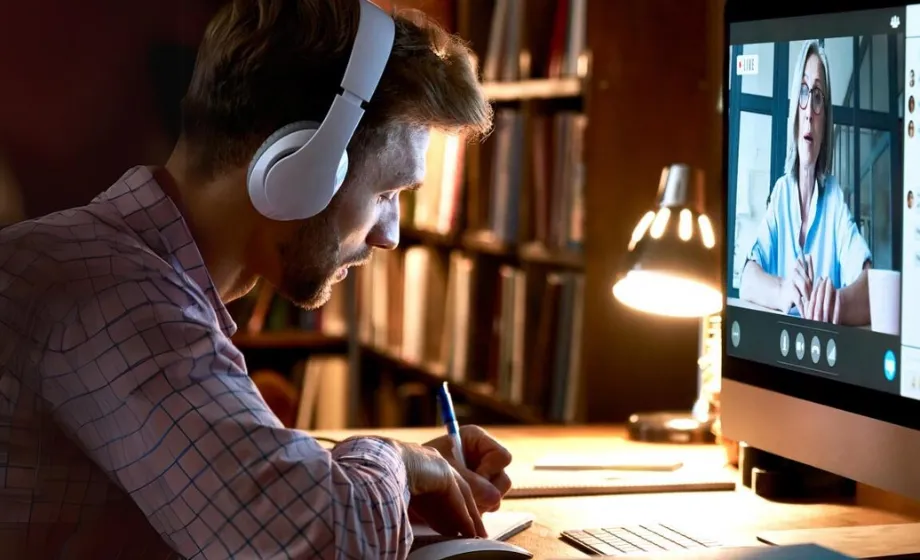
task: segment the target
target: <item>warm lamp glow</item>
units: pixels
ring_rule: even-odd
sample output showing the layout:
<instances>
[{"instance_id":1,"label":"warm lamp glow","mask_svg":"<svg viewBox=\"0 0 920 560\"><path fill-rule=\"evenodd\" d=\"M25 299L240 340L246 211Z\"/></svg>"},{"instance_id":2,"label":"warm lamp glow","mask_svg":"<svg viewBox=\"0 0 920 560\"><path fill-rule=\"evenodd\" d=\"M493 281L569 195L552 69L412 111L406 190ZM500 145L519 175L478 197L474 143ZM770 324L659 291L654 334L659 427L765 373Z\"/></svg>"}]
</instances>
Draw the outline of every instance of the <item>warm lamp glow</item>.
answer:
<instances>
[{"instance_id":1,"label":"warm lamp glow","mask_svg":"<svg viewBox=\"0 0 920 560\"><path fill-rule=\"evenodd\" d=\"M652 238L659 239L664 232L670 217L670 209L666 207L659 210L653 222L649 233Z\"/></svg>"},{"instance_id":2,"label":"warm lamp glow","mask_svg":"<svg viewBox=\"0 0 920 560\"><path fill-rule=\"evenodd\" d=\"M614 285L612 292L618 301L634 309L648 313L674 317L696 317L710 315L721 311L723 299L720 291L706 284L687 278L661 272L632 270Z\"/></svg>"},{"instance_id":3,"label":"warm lamp glow","mask_svg":"<svg viewBox=\"0 0 920 560\"><path fill-rule=\"evenodd\" d=\"M652 211L648 211L641 219L633 231L629 246L629 250L632 251L637 243L642 239L655 217L655 213Z\"/></svg>"},{"instance_id":4,"label":"warm lamp glow","mask_svg":"<svg viewBox=\"0 0 920 560\"><path fill-rule=\"evenodd\" d=\"M715 236L711 222L705 214L700 214L698 218L698 222L704 246L708 249L712 249L715 245Z\"/></svg>"},{"instance_id":5,"label":"warm lamp glow","mask_svg":"<svg viewBox=\"0 0 920 560\"><path fill-rule=\"evenodd\" d=\"M684 241L688 241L691 239L693 230L692 221L692 212L687 208L681 210L679 217L679 226L678 231L680 239Z\"/></svg>"}]
</instances>

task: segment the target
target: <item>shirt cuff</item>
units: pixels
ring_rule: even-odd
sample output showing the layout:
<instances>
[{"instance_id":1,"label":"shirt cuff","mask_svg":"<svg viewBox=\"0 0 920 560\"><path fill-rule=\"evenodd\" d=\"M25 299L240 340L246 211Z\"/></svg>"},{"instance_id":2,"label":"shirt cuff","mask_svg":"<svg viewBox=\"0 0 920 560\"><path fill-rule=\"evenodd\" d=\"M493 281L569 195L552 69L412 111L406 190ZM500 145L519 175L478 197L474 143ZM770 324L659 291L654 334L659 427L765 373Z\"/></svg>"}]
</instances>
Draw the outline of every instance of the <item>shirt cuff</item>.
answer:
<instances>
[{"instance_id":1,"label":"shirt cuff","mask_svg":"<svg viewBox=\"0 0 920 560\"><path fill-rule=\"evenodd\" d=\"M362 463L368 466L382 469L387 477L391 477L399 483L407 503L409 498L408 478L406 469L400 453L396 447L382 438L369 436L365 437L352 437L341 442L332 449L331 453L333 460L354 463Z\"/></svg>"}]
</instances>

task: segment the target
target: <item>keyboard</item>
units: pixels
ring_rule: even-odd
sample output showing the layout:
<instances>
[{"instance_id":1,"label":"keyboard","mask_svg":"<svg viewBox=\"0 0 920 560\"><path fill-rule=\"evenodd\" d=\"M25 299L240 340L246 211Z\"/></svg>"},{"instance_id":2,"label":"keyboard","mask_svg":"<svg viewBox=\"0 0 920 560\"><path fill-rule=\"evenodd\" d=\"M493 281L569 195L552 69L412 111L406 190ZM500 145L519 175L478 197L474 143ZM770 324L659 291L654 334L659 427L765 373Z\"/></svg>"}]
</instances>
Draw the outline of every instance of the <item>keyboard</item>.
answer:
<instances>
[{"instance_id":1,"label":"keyboard","mask_svg":"<svg viewBox=\"0 0 920 560\"><path fill-rule=\"evenodd\" d=\"M563 540L593 555L614 556L647 552L662 552L706 548L714 548L722 546L719 542L710 538L696 535L661 524L643 524L645 525L623 526L606 528L564 531L561 536Z\"/></svg>"}]
</instances>

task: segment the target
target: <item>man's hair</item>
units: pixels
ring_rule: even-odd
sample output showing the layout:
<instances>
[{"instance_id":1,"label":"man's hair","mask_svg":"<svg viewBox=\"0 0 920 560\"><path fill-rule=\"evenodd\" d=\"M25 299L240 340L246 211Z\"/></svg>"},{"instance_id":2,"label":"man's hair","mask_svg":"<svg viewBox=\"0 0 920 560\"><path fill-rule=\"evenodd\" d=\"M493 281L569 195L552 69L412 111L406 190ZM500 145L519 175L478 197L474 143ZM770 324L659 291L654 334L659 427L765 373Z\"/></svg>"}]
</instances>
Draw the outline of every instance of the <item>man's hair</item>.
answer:
<instances>
[{"instance_id":1,"label":"man's hair","mask_svg":"<svg viewBox=\"0 0 920 560\"><path fill-rule=\"evenodd\" d=\"M209 177L234 167L246 166L257 149L270 134L286 124L304 120L321 122L339 90L358 27L360 8L358 0L231 0L211 19L201 43L189 89L182 102L182 135L191 150L192 172ZM383 75L348 148L352 169L362 166L361 156L380 148L394 125L415 125L451 130L475 137L489 133L493 111L478 82L475 58L466 44L417 10L394 12L395 41Z\"/></svg>"}]
</instances>

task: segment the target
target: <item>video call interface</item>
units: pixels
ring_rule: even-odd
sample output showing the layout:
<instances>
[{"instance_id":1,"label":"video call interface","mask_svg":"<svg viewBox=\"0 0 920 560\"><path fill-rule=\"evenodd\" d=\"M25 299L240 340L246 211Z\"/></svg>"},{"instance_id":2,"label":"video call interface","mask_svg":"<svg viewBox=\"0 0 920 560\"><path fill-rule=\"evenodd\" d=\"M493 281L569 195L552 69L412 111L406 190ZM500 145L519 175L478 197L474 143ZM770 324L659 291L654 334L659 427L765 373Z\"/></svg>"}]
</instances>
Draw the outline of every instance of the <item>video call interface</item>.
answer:
<instances>
[{"instance_id":1,"label":"video call interface","mask_svg":"<svg viewBox=\"0 0 920 560\"><path fill-rule=\"evenodd\" d=\"M920 130L920 4L908 7L734 24L730 31L727 116L728 120L727 345L729 355L920 400Z\"/></svg>"}]
</instances>

